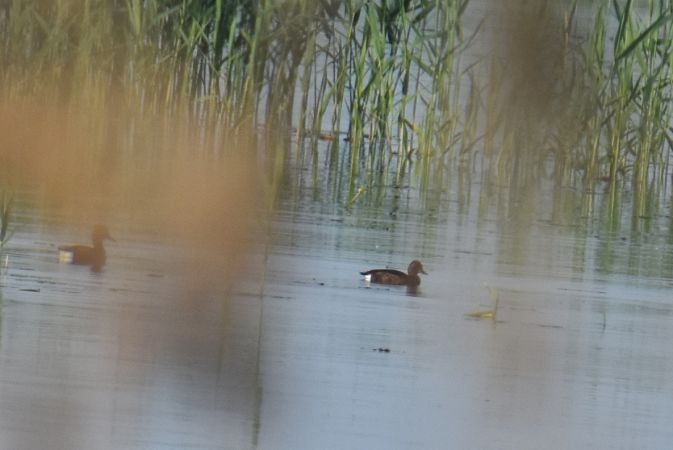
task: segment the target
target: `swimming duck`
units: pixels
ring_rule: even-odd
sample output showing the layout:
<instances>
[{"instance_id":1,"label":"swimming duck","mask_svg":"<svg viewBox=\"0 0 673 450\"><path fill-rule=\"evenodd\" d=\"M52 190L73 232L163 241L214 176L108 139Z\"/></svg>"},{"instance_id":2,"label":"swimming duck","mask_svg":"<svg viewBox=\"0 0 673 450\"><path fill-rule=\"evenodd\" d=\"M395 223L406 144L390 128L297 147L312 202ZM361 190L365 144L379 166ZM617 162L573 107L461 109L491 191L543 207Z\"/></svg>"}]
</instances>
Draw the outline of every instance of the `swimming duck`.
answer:
<instances>
[{"instance_id":1,"label":"swimming duck","mask_svg":"<svg viewBox=\"0 0 673 450\"><path fill-rule=\"evenodd\" d=\"M360 272L360 274L365 276L365 280L375 283L398 285L419 286L421 281L418 273L428 274L423 270L423 266L421 262L417 260L413 260L408 267L408 273L392 269L375 269L364 272Z\"/></svg>"},{"instance_id":2,"label":"swimming duck","mask_svg":"<svg viewBox=\"0 0 673 450\"><path fill-rule=\"evenodd\" d=\"M108 239L114 241L105 225L97 225L93 228L92 235L93 247L82 245L75 245L59 246L59 262L81 265L89 265L95 268L100 268L105 264L106 258L106 254L103 245L103 240Z\"/></svg>"}]
</instances>

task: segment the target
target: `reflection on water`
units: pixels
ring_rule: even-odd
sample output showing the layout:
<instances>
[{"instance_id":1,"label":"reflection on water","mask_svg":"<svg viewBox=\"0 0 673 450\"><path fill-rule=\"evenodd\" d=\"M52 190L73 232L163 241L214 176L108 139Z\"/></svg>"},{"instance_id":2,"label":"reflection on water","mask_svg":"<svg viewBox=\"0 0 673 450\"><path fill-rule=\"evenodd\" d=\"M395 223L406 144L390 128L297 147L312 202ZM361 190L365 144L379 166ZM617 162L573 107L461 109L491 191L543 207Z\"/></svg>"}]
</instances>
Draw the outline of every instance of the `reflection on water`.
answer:
<instances>
[{"instance_id":1,"label":"reflection on water","mask_svg":"<svg viewBox=\"0 0 673 450\"><path fill-rule=\"evenodd\" d=\"M545 199L546 191L486 211L440 196L432 206L409 187L392 189L395 200L376 202L364 197L350 213L329 202L319 202L310 183L300 183L280 201L265 265L263 242L254 250L243 276L234 285L211 275L194 284L193 261L173 242L139 228L110 223L118 242L108 247L108 263L101 273L57 263L56 245L74 237L60 228L31 225L48 221L35 217L19 230L3 253L9 263L3 273L0 348L0 448L262 448L266 449L365 448L665 448L673 437L672 358L668 348L673 337L671 289L671 245L665 233L639 238L575 226L573 216L558 214ZM403 266L419 257L429 273L413 293L404 287L365 284L358 272L370 267ZM497 321L471 319L465 314L493 306L488 286L500 296ZM491 201L475 195L470 202Z\"/></svg>"}]
</instances>

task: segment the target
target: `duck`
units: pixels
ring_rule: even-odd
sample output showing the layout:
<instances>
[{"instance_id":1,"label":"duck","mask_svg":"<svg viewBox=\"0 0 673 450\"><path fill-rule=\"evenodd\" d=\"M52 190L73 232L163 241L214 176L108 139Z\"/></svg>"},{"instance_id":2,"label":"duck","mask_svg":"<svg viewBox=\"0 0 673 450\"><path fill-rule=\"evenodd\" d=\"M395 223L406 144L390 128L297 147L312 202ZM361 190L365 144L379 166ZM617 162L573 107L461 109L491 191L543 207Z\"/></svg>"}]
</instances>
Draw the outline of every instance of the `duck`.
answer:
<instances>
[{"instance_id":1,"label":"duck","mask_svg":"<svg viewBox=\"0 0 673 450\"><path fill-rule=\"evenodd\" d=\"M422 282L418 274L420 273L428 275L423 268L422 263L418 260L413 260L408 267L407 273L393 269L374 269L359 273L365 276L365 281L383 284L398 285L417 286Z\"/></svg>"},{"instance_id":2,"label":"duck","mask_svg":"<svg viewBox=\"0 0 673 450\"><path fill-rule=\"evenodd\" d=\"M115 241L110 234L106 225L97 225L93 227L92 238L93 246L79 245L66 245L58 247L59 253L59 262L80 265L88 265L98 269L106 263L106 254L103 244L104 239Z\"/></svg>"}]
</instances>

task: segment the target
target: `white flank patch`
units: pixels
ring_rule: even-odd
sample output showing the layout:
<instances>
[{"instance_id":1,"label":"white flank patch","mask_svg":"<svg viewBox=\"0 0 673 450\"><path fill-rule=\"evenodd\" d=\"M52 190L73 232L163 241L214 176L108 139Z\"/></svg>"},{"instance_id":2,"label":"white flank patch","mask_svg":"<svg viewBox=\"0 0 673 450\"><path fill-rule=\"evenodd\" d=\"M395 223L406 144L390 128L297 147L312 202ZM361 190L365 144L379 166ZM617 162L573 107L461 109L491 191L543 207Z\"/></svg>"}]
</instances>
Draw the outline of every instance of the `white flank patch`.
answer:
<instances>
[{"instance_id":1,"label":"white flank patch","mask_svg":"<svg viewBox=\"0 0 673 450\"><path fill-rule=\"evenodd\" d=\"M74 254L75 253L62 250L59 250L59 262L64 263L72 263Z\"/></svg>"}]
</instances>

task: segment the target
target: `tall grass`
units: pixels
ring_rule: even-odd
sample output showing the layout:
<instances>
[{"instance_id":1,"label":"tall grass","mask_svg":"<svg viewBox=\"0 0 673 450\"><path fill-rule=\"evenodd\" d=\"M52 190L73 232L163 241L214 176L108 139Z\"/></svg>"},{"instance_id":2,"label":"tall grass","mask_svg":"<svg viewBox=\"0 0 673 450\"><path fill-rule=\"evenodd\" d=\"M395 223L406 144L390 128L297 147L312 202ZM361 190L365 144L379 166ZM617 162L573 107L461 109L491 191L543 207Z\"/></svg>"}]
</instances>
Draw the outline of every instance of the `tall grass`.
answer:
<instances>
[{"instance_id":1,"label":"tall grass","mask_svg":"<svg viewBox=\"0 0 673 450\"><path fill-rule=\"evenodd\" d=\"M583 98L581 107L569 111L579 110L583 112L581 119L586 125L581 131L587 153L581 157L585 160L585 182L594 183L601 178L609 181L613 198L620 184L632 186L635 199L634 216L645 216L644 201L652 182L663 177L664 161L671 149L670 129L672 116L669 105L673 93L671 83L673 50L671 38L673 34L673 10L671 4L650 0L645 7L637 8L631 0L612 3L611 13L617 26L613 36L607 36L607 15L604 7L598 7L590 49L585 52L581 67L584 84L576 85L574 95ZM606 47L611 40L612 48ZM611 56L605 57L608 50Z\"/></svg>"},{"instance_id":2,"label":"tall grass","mask_svg":"<svg viewBox=\"0 0 673 450\"><path fill-rule=\"evenodd\" d=\"M534 181L551 160L558 179L579 183L590 189L607 179L612 193L628 184L642 198L656 180L663 180L672 143L670 102L673 56L673 11L670 2L651 0L642 4L627 0L596 4L575 0L567 4L534 3L512 0L493 6L497 20L506 19L505 32L498 37L502 51L477 59L467 53L485 31L478 20L465 30L464 18L470 1L409 0L347 1L139 0L52 0L21 0L0 4L0 99L7 100L30 96L75 109L80 105L110 109L108 130L100 135L99 152L133 152L135 117L155 117L166 126L177 119L198 138L204 154L255 148L238 142L255 138L259 126L289 135L293 126L299 152L307 138L314 157L317 139L326 133L338 139L330 144L329 166L348 171L348 199L364 184L375 183L369 174L382 174L377 183L389 183L388 173L397 185L413 165L423 185L442 184L456 161L474 161L481 154L485 174L507 184ZM593 16L591 27L579 27L579 19ZM113 138L128 130L129 138Z\"/></svg>"},{"instance_id":3,"label":"tall grass","mask_svg":"<svg viewBox=\"0 0 673 450\"><path fill-rule=\"evenodd\" d=\"M504 39L511 43L493 60L486 83L483 120L487 174L503 184L526 183L536 179L541 168L548 168L551 163L559 185L569 184L592 192L606 182L611 201L608 210L619 215L620 190L633 192L633 217L649 217L647 209L653 198L669 191L658 188L666 179L668 158L672 149L670 104L672 93L673 7L669 2L651 1L638 3L626 0L595 4L578 1L571 2L566 9L541 3L536 8L514 8L501 14L513 23ZM579 24L580 18L591 18L590 26ZM524 3L511 0L508 5L520 6Z\"/></svg>"}]
</instances>

